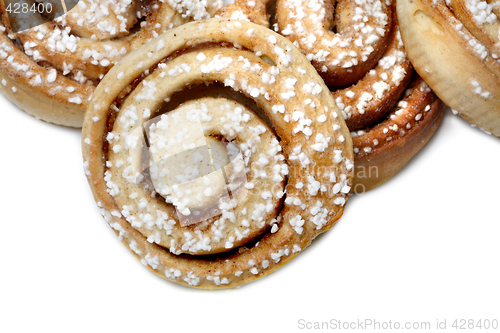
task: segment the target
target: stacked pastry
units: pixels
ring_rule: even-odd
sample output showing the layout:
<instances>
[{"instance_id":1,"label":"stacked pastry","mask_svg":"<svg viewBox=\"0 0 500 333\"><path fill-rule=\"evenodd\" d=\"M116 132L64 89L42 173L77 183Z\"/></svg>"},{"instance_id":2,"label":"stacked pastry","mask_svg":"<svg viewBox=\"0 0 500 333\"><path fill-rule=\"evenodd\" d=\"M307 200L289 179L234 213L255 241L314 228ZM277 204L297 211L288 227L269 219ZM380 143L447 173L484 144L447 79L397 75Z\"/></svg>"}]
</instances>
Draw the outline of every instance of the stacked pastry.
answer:
<instances>
[{"instance_id":1,"label":"stacked pastry","mask_svg":"<svg viewBox=\"0 0 500 333\"><path fill-rule=\"evenodd\" d=\"M48 21L43 15L28 23L7 15L8 7L0 1L0 91L21 109L46 121L67 126L83 126L82 141L85 172L101 214L132 254L154 273L173 282L205 289L235 287L271 273L301 252L318 235L330 228L342 215L349 193L368 190L390 179L427 143L440 123L444 105L431 89L464 117L493 134L500 135L498 2L403 0L396 1L362 0L351 1L297 0L238 0L216 12L221 18L209 18L221 5L216 1L140 1L82 0L67 14Z\"/></svg>"},{"instance_id":2,"label":"stacked pastry","mask_svg":"<svg viewBox=\"0 0 500 333\"><path fill-rule=\"evenodd\" d=\"M377 0L353 1L293 0L276 0L275 19L268 14L269 0L240 0L216 13L222 16L253 20L269 26L272 20L274 29L292 41L306 56L329 86L352 134L355 157L355 173L354 188L357 193L368 190L388 180L395 174L424 146L434 133L442 117L444 105L420 78L413 75L413 70L402 42L395 13L394 3Z\"/></svg>"}]
</instances>

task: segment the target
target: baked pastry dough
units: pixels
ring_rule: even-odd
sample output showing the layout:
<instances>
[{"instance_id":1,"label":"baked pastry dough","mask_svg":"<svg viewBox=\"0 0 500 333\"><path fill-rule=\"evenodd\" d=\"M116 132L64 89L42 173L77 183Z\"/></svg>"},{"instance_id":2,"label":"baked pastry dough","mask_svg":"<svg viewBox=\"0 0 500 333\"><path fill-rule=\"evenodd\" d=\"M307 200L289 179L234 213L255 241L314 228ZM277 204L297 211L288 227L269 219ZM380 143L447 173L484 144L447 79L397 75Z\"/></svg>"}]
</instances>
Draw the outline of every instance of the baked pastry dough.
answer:
<instances>
[{"instance_id":1,"label":"baked pastry dough","mask_svg":"<svg viewBox=\"0 0 500 333\"><path fill-rule=\"evenodd\" d=\"M276 10L276 19L281 33L295 43L308 58L329 86L344 86L352 84L363 78L369 70L377 64L387 47L392 25L392 7L388 1L337 1L335 6L335 1L313 0L278 0Z\"/></svg>"},{"instance_id":2,"label":"baked pastry dough","mask_svg":"<svg viewBox=\"0 0 500 333\"><path fill-rule=\"evenodd\" d=\"M410 59L419 74L445 103L457 111L464 119L496 136L500 136L500 44L500 23L497 15L500 15L500 1L463 1L397 0L397 11L401 26L402 37Z\"/></svg>"},{"instance_id":3,"label":"baked pastry dough","mask_svg":"<svg viewBox=\"0 0 500 333\"><path fill-rule=\"evenodd\" d=\"M275 29L288 38L306 55L327 83L331 84L332 94L354 138L355 162L356 166L354 184L356 193L368 190L386 181L399 171L428 141L436 129L442 116L443 105L421 81L413 76L413 70L403 45L394 11L393 4L375 0L359 2L351 1L339 1L334 12L334 3L320 0L278 0L276 6ZM227 7L222 8L216 15L245 18L268 24L274 19L261 9L269 6L267 0L262 0L252 7L249 0L240 0ZM330 31L333 26L336 32Z\"/></svg>"},{"instance_id":4,"label":"baked pastry dough","mask_svg":"<svg viewBox=\"0 0 500 333\"><path fill-rule=\"evenodd\" d=\"M401 99L390 113L375 124L366 127L361 130L351 132L355 155L355 169L354 192L359 193L375 187L387 181L406 165L409 160L428 142L438 127L443 115L444 105L421 78L416 77L405 91Z\"/></svg>"},{"instance_id":5,"label":"baked pastry dough","mask_svg":"<svg viewBox=\"0 0 500 333\"><path fill-rule=\"evenodd\" d=\"M100 80L111 67L126 54L167 30L192 20L206 18L220 7L221 1L213 0L197 2L185 1L160 1L156 0L134 1L82 0L66 15L60 16L55 20L17 33L17 22L9 22L4 4L0 2L1 25L0 31L0 92L20 108L30 114L47 122L74 127L81 127L88 100ZM33 13L33 21L37 18Z\"/></svg>"},{"instance_id":6,"label":"baked pastry dough","mask_svg":"<svg viewBox=\"0 0 500 333\"><path fill-rule=\"evenodd\" d=\"M85 170L96 200L106 220L124 243L144 265L159 276L181 284L203 288L234 287L268 274L292 259L319 234L327 230L340 218L352 184L353 162L352 142L347 128L327 87L305 57L288 40L266 28L248 22L225 19L211 19L186 24L170 31L133 52L112 68L93 94L84 122L82 137Z\"/></svg>"}]
</instances>

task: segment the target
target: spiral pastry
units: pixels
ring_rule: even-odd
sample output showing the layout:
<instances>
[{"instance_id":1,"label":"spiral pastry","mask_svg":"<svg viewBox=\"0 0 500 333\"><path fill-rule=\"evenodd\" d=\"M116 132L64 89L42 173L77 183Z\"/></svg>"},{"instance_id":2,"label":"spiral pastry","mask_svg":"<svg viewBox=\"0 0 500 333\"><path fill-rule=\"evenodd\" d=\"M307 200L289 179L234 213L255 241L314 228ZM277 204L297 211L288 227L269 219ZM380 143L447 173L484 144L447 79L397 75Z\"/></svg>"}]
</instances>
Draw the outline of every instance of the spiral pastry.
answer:
<instances>
[{"instance_id":1,"label":"spiral pastry","mask_svg":"<svg viewBox=\"0 0 500 333\"><path fill-rule=\"evenodd\" d=\"M0 83L0 90L9 100L28 113L45 121L66 126L81 127L89 99L98 83L114 64L129 52L169 29L195 19L208 18L220 5L219 0L211 0L198 2L184 1L162 1L156 0L136 1L86 0L81 0L72 10L54 20L27 30L14 33L23 27L20 22L9 22L4 3L0 1ZM33 13L30 18L41 23L46 22L45 18L38 14Z\"/></svg>"},{"instance_id":2,"label":"spiral pastry","mask_svg":"<svg viewBox=\"0 0 500 333\"><path fill-rule=\"evenodd\" d=\"M412 1L397 0L397 11L401 26L402 36L410 58L418 73L447 105L456 110L466 120L488 132L500 137L500 22L498 17L500 13L500 2L472 0L465 1L453 0L444 2L440 0L433 1L421 0Z\"/></svg>"},{"instance_id":3,"label":"spiral pastry","mask_svg":"<svg viewBox=\"0 0 500 333\"><path fill-rule=\"evenodd\" d=\"M111 69L93 94L84 122L82 138L84 166L96 200L106 220L124 243L144 265L159 276L181 284L203 288L234 287L268 274L286 263L307 246L316 235L327 230L340 218L352 184L353 162L352 142L347 128L328 89L307 60L288 40L268 29L249 22L225 19L211 19L186 24L170 31L133 52Z\"/></svg>"},{"instance_id":4,"label":"spiral pastry","mask_svg":"<svg viewBox=\"0 0 500 333\"><path fill-rule=\"evenodd\" d=\"M382 184L395 174L421 149L434 133L442 116L443 106L421 80L413 76L413 70L404 48L392 4L377 0L355 1L346 0L335 2L316 0L280 0L276 1L275 18L269 15L269 2L264 0L254 7L248 5L254 1L241 0L221 9L216 15L254 19L268 25L273 21L276 30L289 39L306 55L331 89L336 102L354 138L355 166L354 190L361 192ZM377 130L382 125L383 131Z\"/></svg>"}]
</instances>

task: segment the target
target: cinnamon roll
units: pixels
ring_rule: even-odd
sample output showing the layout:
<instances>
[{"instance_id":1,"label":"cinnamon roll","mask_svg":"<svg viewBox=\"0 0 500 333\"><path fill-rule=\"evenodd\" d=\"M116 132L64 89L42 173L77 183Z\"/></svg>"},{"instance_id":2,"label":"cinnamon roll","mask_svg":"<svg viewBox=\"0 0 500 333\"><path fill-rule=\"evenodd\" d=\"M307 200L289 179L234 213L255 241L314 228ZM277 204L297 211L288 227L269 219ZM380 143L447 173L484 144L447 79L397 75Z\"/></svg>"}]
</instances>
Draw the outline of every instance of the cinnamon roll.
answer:
<instances>
[{"instance_id":1,"label":"cinnamon roll","mask_svg":"<svg viewBox=\"0 0 500 333\"><path fill-rule=\"evenodd\" d=\"M329 229L341 216L352 185L353 169L353 154L351 137L331 94L309 62L288 40L268 29L249 22L225 19L210 19L186 24L164 34L130 54L111 69L94 92L84 122L82 137L84 164L89 183L104 217L122 241L145 266L159 276L184 285L208 289L234 287L266 275L292 259L319 234Z\"/></svg>"},{"instance_id":2,"label":"cinnamon roll","mask_svg":"<svg viewBox=\"0 0 500 333\"><path fill-rule=\"evenodd\" d=\"M222 8L216 15L246 18L250 20L257 17L256 22L265 21L268 26L274 20L274 28L300 48L329 86L337 104L354 138L356 169L354 183L356 192L362 192L385 182L400 170L425 144L433 134L442 116L443 104L436 100L432 92L423 86L419 79L413 76L413 70L402 43L393 3L376 0L357 1L291 0L277 0L274 18L265 11L253 9L269 8L269 1L262 0L259 5L252 7L249 0L239 0L229 7ZM414 127L411 122L400 124L394 123L395 118L415 120L418 114L426 115L425 119L418 117L419 126ZM376 131L377 126L384 126L385 131ZM423 111L430 108L434 111L429 113ZM420 93L416 94L416 84Z\"/></svg>"},{"instance_id":3,"label":"cinnamon roll","mask_svg":"<svg viewBox=\"0 0 500 333\"><path fill-rule=\"evenodd\" d=\"M88 101L98 83L114 64L129 52L169 29L195 19L208 18L222 3L218 0L212 0L196 2L186 1L161 1L157 0L137 1L82 0L64 16L24 31L22 22L10 22L4 2L0 1L0 91L13 103L28 113L47 122L74 127L81 127ZM48 21L41 14L31 13L30 20L41 23Z\"/></svg>"},{"instance_id":4,"label":"cinnamon roll","mask_svg":"<svg viewBox=\"0 0 500 333\"><path fill-rule=\"evenodd\" d=\"M466 120L488 132L500 137L500 24L498 16L500 12L500 1L459 1L397 0L397 11L401 26L402 35L409 57L419 74L445 103L458 112Z\"/></svg>"}]
</instances>

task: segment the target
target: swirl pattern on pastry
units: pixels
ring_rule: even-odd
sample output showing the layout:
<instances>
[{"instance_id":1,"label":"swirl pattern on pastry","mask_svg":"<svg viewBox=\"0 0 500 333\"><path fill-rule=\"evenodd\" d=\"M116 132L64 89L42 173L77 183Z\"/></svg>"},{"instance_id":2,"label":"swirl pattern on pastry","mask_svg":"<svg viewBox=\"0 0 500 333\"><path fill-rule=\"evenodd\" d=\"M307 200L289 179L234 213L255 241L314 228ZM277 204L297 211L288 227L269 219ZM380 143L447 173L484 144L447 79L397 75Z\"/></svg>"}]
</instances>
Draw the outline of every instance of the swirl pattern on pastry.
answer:
<instances>
[{"instance_id":1,"label":"swirl pattern on pastry","mask_svg":"<svg viewBox=\"0 0 500 333\"><path fill-rule=\"evenodd\" d=\"M279 0L276 9L276 17L281 33L297 45L306 55L329 86L343 86L352 84L363 78L366 74L378 61L385 51L392 26L392 7L384 1L376 0L350 1L306 0ZM337 32L332 31L333 27Z\"/></svg>"},{"instance_id":2,"label":"swirl pattern on pastry","mask_svg":"<svg viewBox=\"0 0 500 333\"><path fill-rule=\"evenodd\" d=\"M84 123L82 138L84 165L96 200L105 218L123 242L145 266L162 277L181 284L205 288L234 287L270 273L290 260L309 244L314 237L327 230L340 218L352 184L353 162L352 142L347 128L328 89L307 60L288 40L266 28L248 22L224 19L210 19L205 21L189 23L168 32L132 53L111 69L93 95ZM141 61L143 66L132 66Z\"/></svg>"},{"instance_id":3,"label":"swirl pattern on pastry","mask_svg":"<svg viewBox=\"0 0 500 333\"><path fill-rule=\"evenodd\" d=\"M1 23L0 28L0 77L2 81L1 92L16 105L28 113L45 121L66 126L81 127L88 101L97 84L115 63L129 52L169 29L192 20L210 17L208 10L212 13L221 6L218 0L196 2L186 1L181 2L152 0L139 1L82 0L67 14L47 23L16 33L14 28L15 23L8 20L5 6L0 2Z\"/></svg>"},{"instance_id":4,"label":"swirl pattern on pastry","mask_svg":"<svg viewBox=\"0 0 500 333\"><path fill-rule=\"evenodd\" d=\"M435 1L421 0L412 1L397 0L397 11L401 26L402 37L410 59L419 74L445 103L457 111L467 121L496 136L500 136L500 22L498 16L500 12L500 1L482 1L476 0L464 1L454 0L445 2L440 0Z\"/></svg>"},{"instance_id":5,"label":"swirl pattern on pastry","mask_svg":"<svg viewBox=\"0 0 500 333\"><path fill-rule=\"evenodd\" d=\"M365 62L362 78L355 75L351 85L338 89L332 88L332 94L354 138L355 156L355 173L354 186L357 192L368 190L386 181L399 171L425 144L430 138L436 129L443 112L442 104L436 101L429 89L420 89L417 95L415 88L408 88L413 79L421 85L419 78L413 78L413 70L405 51L392 3L372 1L339 1L334 15L332 2L313 0L278 0L276 4L276 29L283 35L291 39L314 64L317 55L334 54L351 54L356 57L360 52L350 48L353 45L365 46L365 52L377 53L368 41L387 42L377 48L383 51L375 60L375 64L369 68ZM262 17L261 11L248 12L248 1L240 0L227 11L225 7L215 14L245 16L250 19L257 16L269 22L269 16ZM413 123L400 124L401 119L410 119L415 117L429 105L435 105L433 111L415 127ZM337 42L332 43L322 40L321 36L334 34L324 29L333 25L337 28ZM331 76L327 67L318 70L325 79ZM386 128L397 128L396 133L375 130L379 126ZM346 62L359 63L355 58L343 58ZM406 96L410 94L414 97L406 97L404 101L399 100L407 88ZM381 25L377 27L368 23L378 20ZM269 1L263 0L259 8L266 5ZM330 21L333 16L338 19L335 24ZM361 138L369 138L370 145ZM346 27L347 22L351 22L352 26ZM338 36L344 36L344 42ZM426 137L425 141L417 139Z\"/></svg>"},{"instance_id":6,"label":"swirl pattern on pastry","mask_svg":"<svg viewBox=\"0 0 500 333\"><path fill-rule=\"evenodd\" d=\"M276 4L276 19L280 33L292 41L306 56L312 63L328 86L345 86L356 82L363 77L378 61L386 49L391 30L392 18L392 7L383 1L375 0L355 1L293 0L278 0ZM218 16L249 20L257 24L269 26L269 15L265 9L271 0L238 0L231 4L226 6L216 13Z\"/></svg>"}]
</instances>

